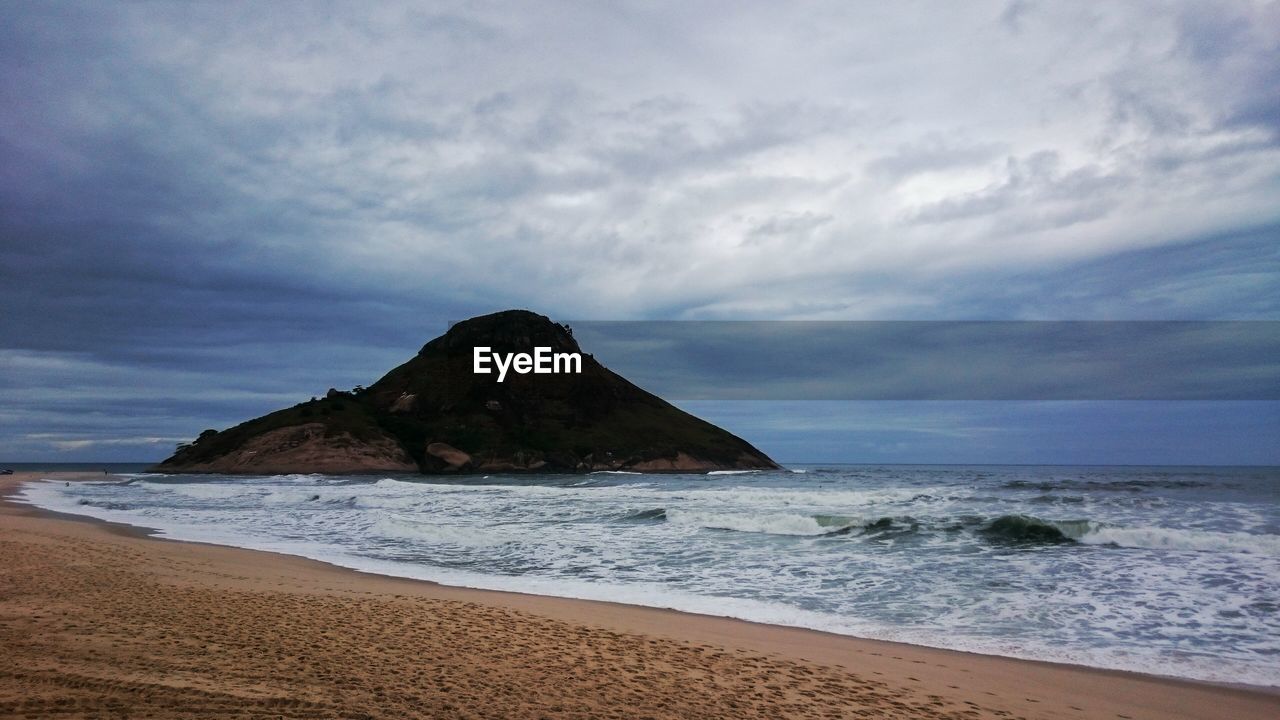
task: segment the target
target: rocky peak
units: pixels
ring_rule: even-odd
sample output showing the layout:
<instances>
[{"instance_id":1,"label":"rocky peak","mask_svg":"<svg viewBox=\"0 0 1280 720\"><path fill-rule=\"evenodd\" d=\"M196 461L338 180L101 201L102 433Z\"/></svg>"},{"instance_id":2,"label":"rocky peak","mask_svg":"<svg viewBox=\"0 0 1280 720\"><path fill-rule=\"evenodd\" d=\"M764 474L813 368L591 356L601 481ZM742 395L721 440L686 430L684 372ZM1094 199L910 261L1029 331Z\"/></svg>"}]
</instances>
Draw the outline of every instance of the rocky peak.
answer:
<instances>
[{"instance_id":1,"label":"rocky peak","mask_svg":"<svg viewBox=\"0 0 1280 720\"><path fill-rule=\"evenodd\" d=\"M438 354L450 357L463 356L470 360L473 348L477 346L491 347L495 352L530 352L536 347L549 347L554 352L582 352L569 326L556 323L545 316L525 310L508 310L473 318L453 324L444 335L429 342L419 351L419 356Z\"/></svg>"},{"instance_id":2,"label":"rocky peak","mask_svg":"<svg viewBox=\"0 0 1280 720\"><path fill-rule=\"evenodd\" d=\"M217 433L203 435L160 465L161 471L276 472L361 472L418 470L427 473L462 472L575 472L624 469L665 472L700 472L719 469L766 469L778 467L768 457L740 438L680 410L613 373L580 349L569 328L528 310L510 310L461 321L369 387L347 392L331 391L323 398L296 405ZM495 373L474 373L473 348L488 347L492 353L533 353L537 347L581 355L581 372L509 375L500 384Z\"/></svg>"}]
</instances>

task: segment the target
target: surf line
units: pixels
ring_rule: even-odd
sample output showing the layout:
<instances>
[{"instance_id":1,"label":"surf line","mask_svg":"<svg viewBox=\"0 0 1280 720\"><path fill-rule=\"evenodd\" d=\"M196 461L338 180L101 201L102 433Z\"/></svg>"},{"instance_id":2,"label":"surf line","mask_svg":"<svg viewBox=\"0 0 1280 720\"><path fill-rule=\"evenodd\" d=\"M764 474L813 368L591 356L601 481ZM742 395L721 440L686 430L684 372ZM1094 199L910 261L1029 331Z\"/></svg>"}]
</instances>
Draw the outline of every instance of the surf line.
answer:
<instances>
[{"instance_id":1,"label":"surf line","mask_svg":"<svg viewBox=\"0 0 1280 720\"><path fill-rule=\"evenodd\" d=\"M498 372L497 382L503 382L508 371L513 370L519 374L581 374L582 362L580 353L553 353L551 347L536 346L532 355L528 353L494 353L488 346L478 346L473 348L473 374L489 374L493 371L489 366L491 360Z\"/></svg>"}]
</instances>

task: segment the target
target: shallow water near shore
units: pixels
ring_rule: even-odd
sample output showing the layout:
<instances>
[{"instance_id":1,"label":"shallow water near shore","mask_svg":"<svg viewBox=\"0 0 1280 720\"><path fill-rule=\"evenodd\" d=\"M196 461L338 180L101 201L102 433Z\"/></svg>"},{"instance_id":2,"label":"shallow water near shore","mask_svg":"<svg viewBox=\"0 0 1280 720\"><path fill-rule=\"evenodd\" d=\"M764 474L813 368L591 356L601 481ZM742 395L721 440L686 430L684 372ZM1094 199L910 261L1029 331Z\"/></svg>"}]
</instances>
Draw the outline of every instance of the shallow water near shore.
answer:
<instances>
[{"instance_id":1,"label":"shallow water near shore","mask_svg":"<svg viewBox=\"0 0 1280 720\"><path fill-rule=\"evenodd\" d=\"M786 472L679 475L494 476L469 478L290 476L250 477L133 474L99 482L30 484L21 497L39 507L158 529L167 537L291 553L359 569L458 585L649 605L917 644L1235 683L1280 686L1280 468L853 466L813 465Z\"/></svg>"}]
</instances>

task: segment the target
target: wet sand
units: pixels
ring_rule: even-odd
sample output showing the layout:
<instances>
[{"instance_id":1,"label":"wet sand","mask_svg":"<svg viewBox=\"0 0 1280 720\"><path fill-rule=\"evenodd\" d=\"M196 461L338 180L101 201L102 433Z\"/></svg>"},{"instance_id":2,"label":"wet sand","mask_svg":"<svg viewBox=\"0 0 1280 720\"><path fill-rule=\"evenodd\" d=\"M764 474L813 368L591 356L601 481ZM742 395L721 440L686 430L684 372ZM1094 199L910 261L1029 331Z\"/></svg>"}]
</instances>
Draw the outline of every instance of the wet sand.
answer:
<instances>
[{"instance_id":1,"label":"wet sand","mask_svg":"<svg viewBox=\"0 0 1280 720\"><path fill-rule=\"evenodd\" d=\"M1280 718L1280 693L918 647L648 608L456 588L362 573L296 557L149 537L134 528L49 513L5 500L0 506L0 717L37 718L929 718L1234 718ZM0 476L0 495L9 495L23 481L53 474ZM103 479L102 475L57 474L58 480Z\"/></svg>"}]
</instances>

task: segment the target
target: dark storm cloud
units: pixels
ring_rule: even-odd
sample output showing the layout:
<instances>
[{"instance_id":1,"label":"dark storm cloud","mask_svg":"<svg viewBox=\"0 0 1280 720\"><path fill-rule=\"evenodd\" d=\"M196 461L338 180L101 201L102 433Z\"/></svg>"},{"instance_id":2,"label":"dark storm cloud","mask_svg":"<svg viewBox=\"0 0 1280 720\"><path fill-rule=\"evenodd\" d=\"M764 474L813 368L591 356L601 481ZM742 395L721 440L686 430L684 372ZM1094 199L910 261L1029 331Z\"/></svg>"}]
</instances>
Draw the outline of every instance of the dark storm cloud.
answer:
<instances>
[{"instance_id":1,"label":"dark storm cloud","mask_svg":"<svg viewBox=\"0 0 1280 720\"><path fill-rule=\"evenodd\" d=\"M1181 14L1178 31L1178 52L1191 58L1223 84L1227 97L1222 114L1222 121L1233 126L1269 128L1272 134L1270 142L1280 144L1280 36L1273 30L1280 19L1280 11L1273 3L1255 6L1252 15L1216 12L1212 6L1196 4L1188 7Z\"/></svg>"},{"instance_id":2,"label":"dark storm cloud","mask_svg":"<svg viewBox=\"0 0 1280 720\"><path fill-rule=\"evenodd\" d=\"M687 399L858 400L1280 400L1280 322L982 322L695 321L667 322L576 323L577 338L613 369L661 396Z\"/></svg>"},{"instance_id":3,"label":"dark storm cloud","mask_svg":"<svg viewBox=\"0 0 1280 720\"><path fill-rule=\"evenodd\" d=\"M359 190L326 192L323 181L306 180L306 191L283 199L270 194L281 178L270 176L269 154L310 122L307 118L264 123L227 122L227 109L208 102L198 81L143 62L128 47L88 30L100 20L92 7L35 8L10 30L24 39L9 48L16 71L7 94L16 101L6 115L0 165L11 170L3 185L5 213L0 218L0 280L7 289L6 312L0 316L0 334L8 348L88 354L98 360L204 371L239 368L246 372L273 365L273 355L312 355L306 363L319 366L334 344L382 346L416 342L449 311L412 323L401 295L384 292L370 278L344 274L314 252L333 239L342 206L360 204Z\"/></svg>"},{"instance_id":4,"label":"dark storm cloud","mask_svg":"<svg viewBox=\"0 0 1280 720\"><path fill-rule=\"evenodd\" d=\"M1054 319L1063 317L1138 320L1182 319L1187 320L1233 319L1238 320L1265 320L1280 317L1280 226L1271 225L1173 246L1161 246L1116 254L1100 260L1090 260L1057 268L996 275L958 276L939 282L920 311L927 317L1000 319L1008 316L1033 319Z\"/></svg>"},{"instance_id":5,"label":"dark storm cloud","mask_svg":"<svg viewBox=\"0 0 1280 720\"><path fill-rule=\"evenodd\" d=\"M1166 464L1177 465L1280 465L1280 449L1273 443L1257 442L1280 426L1280 402L1234 402L1062 401L1058 402L898 401L696 401L679 403L682 408L740 433L783 463L1003 464L1122 465Z\"/></svg>"}]
</instances>

